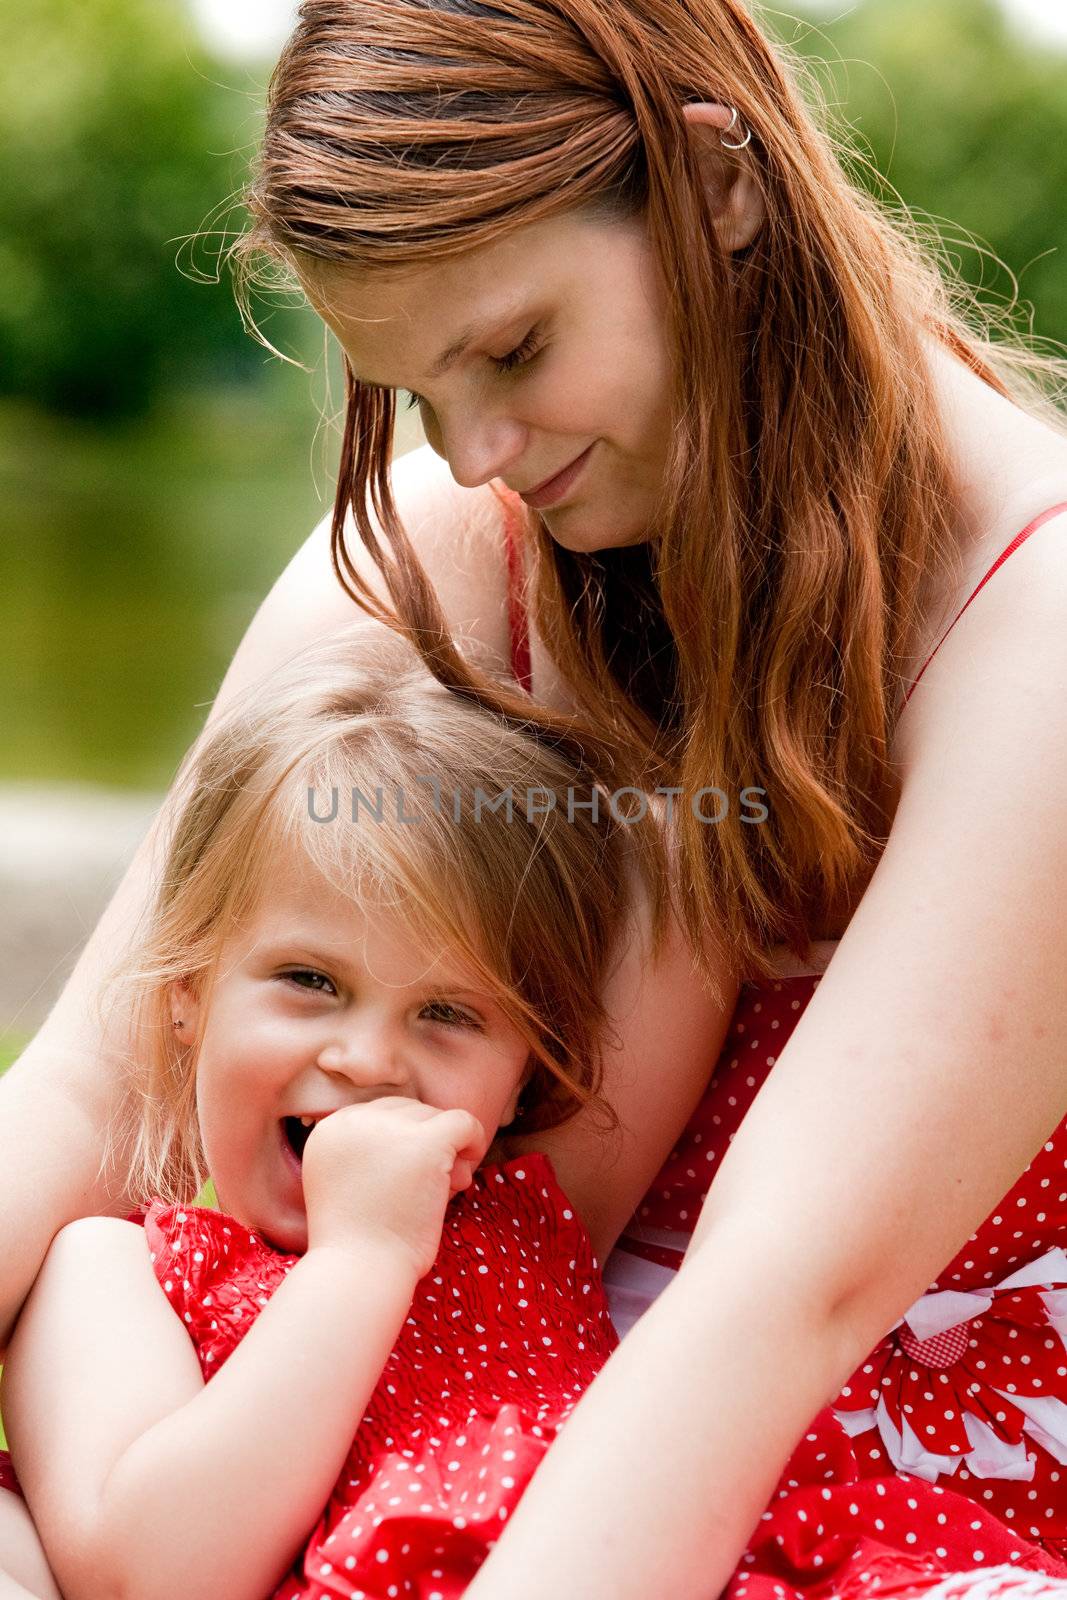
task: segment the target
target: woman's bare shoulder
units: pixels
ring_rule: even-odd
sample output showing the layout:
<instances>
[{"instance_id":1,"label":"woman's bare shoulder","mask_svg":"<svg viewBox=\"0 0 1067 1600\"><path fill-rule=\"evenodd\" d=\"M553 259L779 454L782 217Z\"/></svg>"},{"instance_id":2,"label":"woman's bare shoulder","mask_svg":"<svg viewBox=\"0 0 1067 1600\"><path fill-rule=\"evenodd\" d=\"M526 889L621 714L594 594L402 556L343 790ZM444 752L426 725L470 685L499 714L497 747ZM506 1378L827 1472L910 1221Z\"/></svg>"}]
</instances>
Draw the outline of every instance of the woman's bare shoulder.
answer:
<instances>
[{"instance_id":1,"label":"woman's bare shoulder","mask_svg":"<svg viewBox=\"0 0 1067 1600\"><path fill-rule=\"evenodd\" d=\"M506 565L503 538L503 507L489 483L471 489L457 484L445 462L426 444L394 460L391 469L391 486L398 515L433 584L454 634L469 634L507 659ZM379 574L350 522L349 548L358 571L384 599L386 593ZM320 575L324 564L329 577L330 515L315 528L307 547L311 567ZM352 603L333 578L332 596L340 621L351 620Z\"/></svg>"},{"instance_id":2,"label":"woman's bare shoulder","mask_svg":"<svg viewBox=\"0 0 1067 1600\"><path fill-rule=\"evenodd\" d=\"M446 464L425 445L392 462L391 483L396 510L437 593L454 637L473 639L488 648L506 668L509 649L505 556L503 542L503 509L489 484L470 489L455 483ZM239 646L216 698L212 716L238 691L261 678L309 644L359 620L362 613L333 572L330 549L331 515L325 516L299 548L264 599ZM355 568L376 596L389 604L382 578L352 525L348 548Z\"/></svg>"}]
</instances>

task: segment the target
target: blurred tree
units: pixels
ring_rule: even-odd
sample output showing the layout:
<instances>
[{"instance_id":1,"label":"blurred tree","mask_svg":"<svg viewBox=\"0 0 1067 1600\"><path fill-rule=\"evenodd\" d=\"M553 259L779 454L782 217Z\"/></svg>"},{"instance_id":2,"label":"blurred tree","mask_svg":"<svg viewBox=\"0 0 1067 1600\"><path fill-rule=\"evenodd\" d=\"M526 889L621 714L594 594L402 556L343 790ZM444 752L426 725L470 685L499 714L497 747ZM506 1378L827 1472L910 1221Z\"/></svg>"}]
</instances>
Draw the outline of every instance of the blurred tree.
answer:
<instances>
[{"instance_id":1,"label":"blurred tree","mask_svg":"<svg viewBox=\"0 0 1067 1600\"><path fill-rule=\"evenodd\" d=\"M5 8L0 71L0 389L70 414L138 413L161 387L188 380L239 377L260 369L264 352L242 333L228 281L209 288L182 275L175 263L181 237L198 230L242 174L243 162L231 155L235 143L251 144L258 85L239 95L217 83L220 69L201 53L183 9L173 0L38 0L31 6Z\"/></svg>"},{"instance_id":2,"label":"blurred tree","mask_svg":"<svg viewBox=\"0 0 1067 1600\"><path fill-rule=\"evenodd\" d=\"M993 0L862 0L837 19L796 27L778 11L767 14L770 25L805 56L823 60L817 70L831 101L879 170L912 210L930 215L967 281L1003 302L1013 294L1012 278L982 251L987 246L1019 280L1019 326L1027 327L1027 302L1032 303L1036 334L1067 341L1067 69L1062 51L1042 49L1013 30ZM979 248L966 241L962 231L974 232Z\"/></svg>"}]
</instances>

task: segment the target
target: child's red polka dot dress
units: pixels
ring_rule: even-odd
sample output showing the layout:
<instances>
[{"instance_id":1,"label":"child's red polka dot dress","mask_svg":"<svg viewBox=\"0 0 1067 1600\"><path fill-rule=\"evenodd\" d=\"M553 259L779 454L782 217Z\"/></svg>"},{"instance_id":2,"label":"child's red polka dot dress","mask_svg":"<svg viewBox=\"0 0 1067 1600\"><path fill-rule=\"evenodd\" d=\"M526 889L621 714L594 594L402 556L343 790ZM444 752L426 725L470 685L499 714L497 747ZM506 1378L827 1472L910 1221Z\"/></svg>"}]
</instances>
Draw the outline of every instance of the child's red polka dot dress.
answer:
<instances>
[{"instance_id":1,"label":"child's red polka dot dress","mask_svg":"<svg viewBox=\"0 0 1067 1600\"><path fill-rule=\"evenodd\" d=\"M408 1317L366 1410L341 1473L299 1560L274 1592L272 1600L390 1600L394 1597L453 1600L463 1592L498 1536L563 1421L617 1343L587 1234L570 1207L545 1156L531 1155L478 1171L471 1186L448 1205L438 1262L419 1283ZM298 1257L277 1251L236 1220L218 1211L153 1203L139 1213L157 1277L195 1346L207 1382L231 1355ZM278 1417L278 1450L285 1451L285 1417ZM18 1487L7 1462L6 1487Z\"/></svg>"},{"instance_id":2,"label":"child's red polka dot dress","mask_svg":"<svg viewBox=\"0 0 1067 1600\"><path fill-rule=\"evenodd\" d=\"M437 1264L420 1282L407 1319L364 1416L342 1472L296 1567L275 1592L275 1600L315 1600L327 1596L379 1600L394 1596L449 1600L461 1594L494 1542L558 1429L616 1343L587 1235L567 1202L545 1157L534 1155L482 1170L448 1208ZM144 1222L159 1279L196 1346L206 1380L227 1359L294 1262L218 1211L153 1205ZM284 1419L279 1419L279 1449L284 1449Z\"/></svg>"}]
</instances>

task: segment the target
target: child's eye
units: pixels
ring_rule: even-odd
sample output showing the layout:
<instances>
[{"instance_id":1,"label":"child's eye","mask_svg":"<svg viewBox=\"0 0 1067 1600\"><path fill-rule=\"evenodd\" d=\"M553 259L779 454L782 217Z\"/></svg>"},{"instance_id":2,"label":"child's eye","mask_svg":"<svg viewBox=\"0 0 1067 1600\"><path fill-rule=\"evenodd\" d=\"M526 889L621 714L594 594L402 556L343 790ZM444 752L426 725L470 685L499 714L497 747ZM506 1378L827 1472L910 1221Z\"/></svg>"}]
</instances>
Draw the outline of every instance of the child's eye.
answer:
<instances>
[{"instance_id":1,"label":"child's eye","mask_svg":"<svg viewBox=\"0 0 1067 1600\"><path fill-rule=\"evenodd\" d=\"M440 1001L427 1003L423 1010L428 1014L432 1014L432 1020L448 1025L478 1029L481 1025L475 1017L446 1002Z\"/></svg>"},{"instance_id":2,"label":"child's eye","mask_svg":"<svg viewBox=\"0 0 1067 1600\"><path fill-rule=\"evenodd\" d=\"M312 992L323 993L335 992L332 981L324 974L312 969L293 969L279 975L285 980L292 982L301 988Z\"/></svg>"}]
</instances>

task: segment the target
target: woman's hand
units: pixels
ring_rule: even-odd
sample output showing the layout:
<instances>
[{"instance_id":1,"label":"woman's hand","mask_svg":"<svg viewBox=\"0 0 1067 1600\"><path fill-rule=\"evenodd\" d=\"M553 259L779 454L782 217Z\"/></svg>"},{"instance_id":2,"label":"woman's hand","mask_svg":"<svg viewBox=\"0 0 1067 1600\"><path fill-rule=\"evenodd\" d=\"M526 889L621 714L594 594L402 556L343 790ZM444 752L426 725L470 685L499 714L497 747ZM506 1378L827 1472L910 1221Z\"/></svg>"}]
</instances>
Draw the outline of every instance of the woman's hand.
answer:
<instances>
[{"instance_id":1,"label":"woman's hand","mask_svg":"<svg viewBox=\"0 0 1067 1600\"><path fill-rule=\"evenodd\" d=\"M394 1251L398 1243L410 1256L420 1277L429 1271L438 1253L445 1209L452 1194L470 1185L474 1167L487 1146L487 1136L478 1119L464 1110L439 1110L409 1098L386 1096L373 1101L347 1106L322 1119L313 1129L304 1148L302 1174L307 1216L309 1251L325 1245L364 1252L368 1244L384 1244Z\"/></svg>"}]
</instances>

